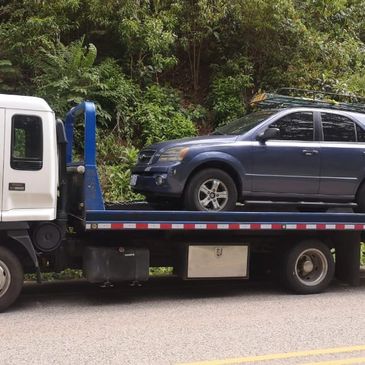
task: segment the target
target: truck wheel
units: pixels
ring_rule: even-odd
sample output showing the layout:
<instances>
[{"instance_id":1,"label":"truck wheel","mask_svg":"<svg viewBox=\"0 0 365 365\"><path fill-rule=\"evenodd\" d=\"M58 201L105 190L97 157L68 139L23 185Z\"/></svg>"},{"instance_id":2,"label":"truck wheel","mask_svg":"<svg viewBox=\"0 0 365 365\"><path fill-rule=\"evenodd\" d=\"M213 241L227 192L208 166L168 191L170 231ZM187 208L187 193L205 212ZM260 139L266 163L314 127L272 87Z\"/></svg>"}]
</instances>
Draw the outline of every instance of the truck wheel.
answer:
<instances>
[{"instance_id":1,"label":"truck wheel","mask_svg":"<svg viewBox=\"0 0 365 365\"><path fill-rule=\"evenodd\" d=\"M16 256L12 252L5 248L0 246L0 312L1 312L8 308L12 304L13 304L18 297L21 291L23 284L24 277L22 265Z\"/></svg>"},{"instance_id":2,"label":"truck wheel","mask_svg":"<svg viewBox=\"0 0 365 365\"><path fill-rule=\"evenodd\" d=\"M186 188L184 196L184 205L187 210L210 211L227 211L234 210L237 200L237 190L233 179L225 172L221 170L212 168L210 169L206 169L199 172L191 178Z\"/></svg>"},{"instance_id":3,"label":"truck wheel","mask_svg":"<svg viewBox=\"0 0 365 365\"><path fill-rule=\"evenodd\" d=\"M288 289L300 294L311 294L318 293L326 289L332 280L334 275L335 267L333 258L330 250L327 245L317 240L308 240L300 243L289 250L284 258L284 264L282 268L282 277Z\"/></svg>"}]
</instances>

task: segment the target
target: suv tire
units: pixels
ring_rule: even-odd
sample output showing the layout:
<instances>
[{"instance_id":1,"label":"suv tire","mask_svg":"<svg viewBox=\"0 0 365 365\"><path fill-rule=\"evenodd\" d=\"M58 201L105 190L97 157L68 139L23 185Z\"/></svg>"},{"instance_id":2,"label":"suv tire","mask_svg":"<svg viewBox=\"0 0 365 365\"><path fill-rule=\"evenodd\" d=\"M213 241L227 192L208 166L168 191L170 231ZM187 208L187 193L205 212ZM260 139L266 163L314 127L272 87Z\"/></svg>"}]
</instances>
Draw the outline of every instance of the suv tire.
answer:
<instances>
[{"instance_id":1,"label":"suv tire","mask_svg":"<svg viewBox=\"0 0 365 365\"><path fill-rule=\"evenodd\" d=\"M230 175L220 169L208 168L196 173L189 181L185 190L184 199L184 206L187 210L210 211L229 211L234 210L238 197L236 185Z\"/></svg>"}]
</instances>

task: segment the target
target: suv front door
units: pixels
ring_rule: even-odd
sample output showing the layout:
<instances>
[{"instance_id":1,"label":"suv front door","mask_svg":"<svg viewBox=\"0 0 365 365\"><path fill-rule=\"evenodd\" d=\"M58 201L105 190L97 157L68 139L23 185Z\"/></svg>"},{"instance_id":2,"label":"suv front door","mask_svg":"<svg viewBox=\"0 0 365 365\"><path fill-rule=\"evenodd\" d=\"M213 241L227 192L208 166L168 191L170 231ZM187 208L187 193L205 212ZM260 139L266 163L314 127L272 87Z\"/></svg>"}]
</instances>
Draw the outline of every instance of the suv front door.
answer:
<instances>
[{"instance_id":1,"label":"suv front door","mask_svg":"<svg viewBox=\"0 0 365 365\"><path fill-rule=\"evenodd\" d=\"M252 181L252 192L256 195L284 194L292 196L303 195L318 194L319 188L320 156L320 143L315 139L314 117L314 113L309 111L305 111L288 114L272 123L269 127L280 129L280 136L264 143L257 142L253 147L253 170L251 175Z\"/></svg>"}]
</instances>

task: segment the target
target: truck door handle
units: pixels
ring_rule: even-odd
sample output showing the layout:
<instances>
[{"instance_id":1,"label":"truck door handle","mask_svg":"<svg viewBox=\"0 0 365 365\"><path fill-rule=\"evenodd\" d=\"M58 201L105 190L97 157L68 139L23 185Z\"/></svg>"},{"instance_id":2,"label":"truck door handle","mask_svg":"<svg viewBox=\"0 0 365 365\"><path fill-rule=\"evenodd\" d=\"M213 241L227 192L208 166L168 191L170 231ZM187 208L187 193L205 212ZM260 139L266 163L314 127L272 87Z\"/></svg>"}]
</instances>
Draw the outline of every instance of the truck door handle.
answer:
<instances>
[{"instance_id":1,"label":"truck door handle","mask_svg":"<svg viewBox=\"0 0 365 365\"><path fill-rule=\"evenodd\" d=\"M320 152L317 150L309 150L306 149L302 150L302 153L307 156L317 155Z\"/></svg>"},{"instance_id":2,"label":"truck door handle","mask_svg":"<svg viewBox=\"0 0 365 365\"><path fill-rule=\"evenodd\" d=\"M9 190L12 191L25 191L25 183L13 182L9 182Z\"/></svg>"}]
</instances>

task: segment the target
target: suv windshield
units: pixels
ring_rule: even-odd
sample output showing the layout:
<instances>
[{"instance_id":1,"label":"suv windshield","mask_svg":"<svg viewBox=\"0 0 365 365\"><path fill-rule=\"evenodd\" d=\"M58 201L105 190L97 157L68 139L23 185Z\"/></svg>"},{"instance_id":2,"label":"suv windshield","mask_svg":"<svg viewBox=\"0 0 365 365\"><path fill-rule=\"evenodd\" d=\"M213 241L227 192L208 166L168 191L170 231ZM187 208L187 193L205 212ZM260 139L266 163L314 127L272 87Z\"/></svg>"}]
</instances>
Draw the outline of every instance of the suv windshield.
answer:
<instances>
[{"instance_id":1,"label":"suv windshield","mask_svg":"<svg viewBox=\"0 0 365 365\"><path fill-rule=\"evenodd\" d=\"M220 127L215 130L212 134L217 135L240 135L250 130L266 119L272 115L277 113L279 110L264 110L260 111L245 115L246 116L234 120L225 125Z\"/></svg>"}]
</instances>

